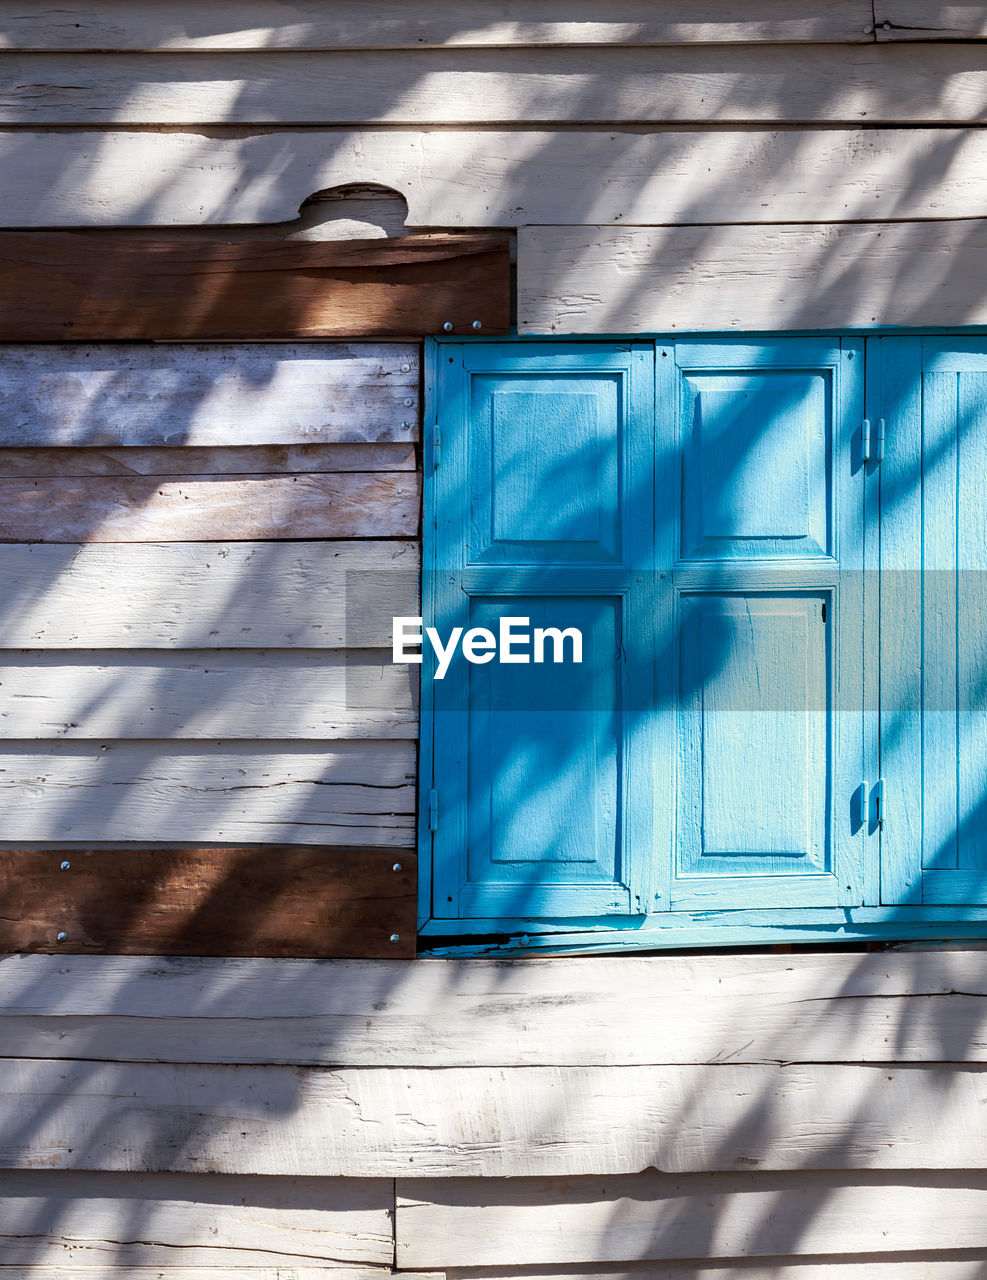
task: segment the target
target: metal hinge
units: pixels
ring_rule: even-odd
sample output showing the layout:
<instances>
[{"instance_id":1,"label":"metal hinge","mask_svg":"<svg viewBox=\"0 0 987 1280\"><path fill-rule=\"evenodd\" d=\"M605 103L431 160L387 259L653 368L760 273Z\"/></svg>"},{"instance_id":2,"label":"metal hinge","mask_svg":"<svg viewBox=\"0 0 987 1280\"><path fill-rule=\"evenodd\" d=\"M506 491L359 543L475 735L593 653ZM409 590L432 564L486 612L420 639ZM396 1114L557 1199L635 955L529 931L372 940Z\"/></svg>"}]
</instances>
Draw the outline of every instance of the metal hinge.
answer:
<instances>
[{"instance_id":1,"label":"metal hinge","mask_svg":"<svg viewBox=\"0 0 987 1280\"><path fill-rule=\"evenodd\" d=\"M873 791L876 823L879 828L883 826L885 815L885 783L883 777L875 782Z\"/></svg>"},{"instance_id":2,"label":"metal hinge","mask_svg":"<svg viewBox=\"0 0 987 1280\"><path fill-rule=\"evenodd\" d=\"M428 809L429 827L430 832L436 832L439 824L439 798L437 789L431 789L429 795Z\"/></svg>"},{"instance_id":3,"label":"metal hinge","mask_svg":"<svg viewBox=\"0 0 987 1280\"><path fill-rule=\"evenodd\" d=\"M439 467L441 459L441 434L438 422L433 423L432 436L432 460L433 470Z\"/></svg>"},{"instance_id":4,"label":"metal hinge","mask_svg":"<svg viewBox=\"0 0 987 1280\"><path fill-rule=\"evenodd\" d=\"M873 460L879 463L883 461L885 450L885 420L881 417L877 422L873 453L872 448L871 421L865 418L861 425L861 457L864 462Z\"/></svg>"}]
</instances>

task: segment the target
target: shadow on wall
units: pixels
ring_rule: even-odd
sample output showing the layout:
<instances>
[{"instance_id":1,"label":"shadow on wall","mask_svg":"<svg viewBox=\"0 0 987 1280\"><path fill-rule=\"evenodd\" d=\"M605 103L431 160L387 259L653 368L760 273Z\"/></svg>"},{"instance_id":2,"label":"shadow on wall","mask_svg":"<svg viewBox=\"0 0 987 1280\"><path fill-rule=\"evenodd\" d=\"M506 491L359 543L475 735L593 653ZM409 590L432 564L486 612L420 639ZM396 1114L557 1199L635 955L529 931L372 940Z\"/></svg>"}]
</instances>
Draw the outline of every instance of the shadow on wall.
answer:
<instances>
[{"instance_id":1,"label":"shadow on wall","mask_svg":"<svg viewBox=\"0 0 987 1280\"><path fill-rule=\"evenodd\" d=\"M353 1033L368 1021L366 1009L317 1020L311 1069L297 1067L307 1056L294 1051L290 1063L251 1068L251 1062L272 1063L271 1046L282 1010L294 1019L321 1002L312 985L332 987L332 967L285 962L278 967L276 1005L267 1007L256 967L153 960L146 963L160 974L174 975L180 998L170 1012L146 1005L148 988L139 967L104 965L98 978L92 966L58 959L71 978L77 964L80 996L68 997L72 1067L46 1061L60 1051L52 1036L52 983L49 976L22 983L14 957L0 962L4 1000L20 1022L22 1038L4 1038L10 1086L0 1124L0 1164L20 1170L3 1234L18 1236L16 1264L23 1267L52 1259L46 1236L72 1245L96 1234L79 1199L87 1193L66 1169L123 1168L125 1182L110 1173L94 1175L90 1194L110 1203L102 1258L126 1275L141 1242L159 1241L171 1231L160 1203L167 1190L162 1181L140 1171L215 1169L241 1164L267 1142L286 1175L303 1172L296 1149L316 1159L315 1142L303 1133L314 1108L346 1127L356 1108L339 1064L354 1060ZM706 1169L749 1167L744 1152L782 1124L785 1069L768 1057L769 1066L747 1076L742 1116L719 1133L704 1131ZM395 203L376 189L314 197L291 226L242 234L307 235L371 225L386 234L399 225ZM920 1056L925 1064L982 1056L987 1016L982 989L970 996L942 989L942 959L933 955L912 957L910 972L915 987L946 1000L973 1002L968 1042L957 1042L949 1014L933 1024ZM813 1149L812 1168L842 1168L861 1131L871 1134L871 1116L886 1109L882 1090L888 1071L884 1066L860 1068L857 1093L842 1105L843 1120L828 1130L828 1150ZM508 162L502 186L504 201L523 207L557 165L557 154L571 146L566 133L519 140L516 164ZM821 1186L817 1198L802 1201L782 1236L775 1227L775 1209L788 1193L773 1180L761 1222L754 1222L745 1249L795 1252L826 1208L830 1191ZM637 194L628 176L640 135L613 131L610 158L601 157L569 215L573 224L595 220L600 190L618 181L633 205ZM696 1127L696 1116L706 1114L718 1071L733 1070L725 1063L682 1075L654 1131L657 1166L663 1135ZM469 964L443 963L431 1006L401 1032L405 1042L380 1066L421 1063L416 1042L454 1006L471 973ZM542 1134L569 1132L581 1088L586 1112L592 1107L601 1078L571 1081L567 1092L544 1089L530 1113L530 1144L537 1148ZM162 1016L162 1044L172 1037L169 1019L182 1023L187 1063L159 1066L160 1049L148 1048L141 1069L114 1061L127 1053L131 1023ZM311 188L304 162L278 150L283 141L272 139L266 169L245 165L237 180L263 188ZM485 1074L462 1081L463 1148L497 1148L502 1138L482 1123ZM199 1182L189 1199L202 1204L212 1194L245 1210L281 1193L260 1178ZM972 1071L938 1071L934 1089L922 1092L930 1125L938 1112L951 1117L971 1086ZM835 269L831 250L824 245L807 265L834 295L857 302L863 285L854 263ZM417 967L388 964L372 967L377 1003L395 1007L419 980ZM273 565L275 544L258 544L241 583L214 604L218 616L241 608L257 575ZM753 115L770 108L776 87L751 78L736 86L734 107ZM56 599L58 585L79 551L66 545L49 562L48 578L32 583L31 597ZM778 157L777 184L782 187L798 148L815 146L814 133L770 135ZM598 87L588 75L573 80L565 90L572 114L593 116ZM154 223L157 201L167 203L174 174L165 173L158 188L127 209L130 222ZM738 1002L721 1034L724 1058L749 1040L748 1010ZM951 134L913 179L921 187L948 171L959 141ZM424 1070L411 1079L401 1107L413 1116L441 1073ZM321 1214L323 1184L291 1184L291 1208ZM901 1000L884 1031L891 1044L908 1044L913 1005ZM234 1056L221 1050L205 1051L202 1038L221 1038L236 1030L238 1067L190 1065ZM185 424L168 421L174 446L186 444L208 403L188 403ZM850 992L876 963L872 956L846 956L844 985ZM856 1021L872 1016L872 1004L852 994L842 1005L849 1040ZM712 196L708 184L682 209L681 222L701 223ZM524 964L487 966L491 983L507 990ZM727 167L709 178L723 204L728 204L736 175ZM829 1101L802 1084L810 1100L810 1125L823 1126ZM717 1250L718 1224L729 1212L728 1199L707 1218L709 1251ZM74 172L51 179L79 181L80 168L99 174L103 157L91 154L78 160ZM397 104L414 84L377 85L382 105ZM338 1243L308 1241L314 1264L338 1257ZM213 142L205 135L191 141L197 163L207 164ZM909 304L917 325L929 299L917 289ZM161 822L182 811L183 799L162 800ZM306 821L305 805L282 816L286 828ZM99 401L90 405L92 439L102 430ZM667 653L677 643L673 635L655 636L656 652ZM672 146L687 151L700 141L684 132ZM0 605L0 620L23 603L9 596ZM154 754L175 755L167 743L151 743L150 770ZM978 820L983 797L957 821ZM71 825L73 799L60 800L66 825ZM601 1088L612 1089L618 1078L610 1066ZM230 84L232 103L252 90ZM598 1048L587 1031L586 1062ZM573 1022L580 1022L580 1005L570 998ZM106 820L124 797L107 800ZM714 242L719 232L711 227L698 235ZM804 192L805 208L811 211L816 192ZM372 1252L368 1261L386 1265L385 1254ZM281 838L275 825L264 834L270 842ZM227 1025L233 1008L239 1009L236 1029ZM651 184L653 174L640 173L640 188ZM335 158L324 155L319 164L330 171ZM110 119L116 103L106 100L103 114ZM160 239L160 229L133 234ZM220 239L233 236L229 227L214 232ZM491 1062L498 1072L516 1060ZM166 610L173 602L158 600L151 607ZM440 153L441 133L428 145ZM975 1172L969 1179L983 1187L983 1176ZM789 1168L800 1167L797 1155L791 1154ZM540 91L546 117L551 105ZM339 163L351 170L349 152ZM980 232L970 223L971 244ZM525 1015L537 1022L537 1008Z\"/></svg>"}]
</instances>

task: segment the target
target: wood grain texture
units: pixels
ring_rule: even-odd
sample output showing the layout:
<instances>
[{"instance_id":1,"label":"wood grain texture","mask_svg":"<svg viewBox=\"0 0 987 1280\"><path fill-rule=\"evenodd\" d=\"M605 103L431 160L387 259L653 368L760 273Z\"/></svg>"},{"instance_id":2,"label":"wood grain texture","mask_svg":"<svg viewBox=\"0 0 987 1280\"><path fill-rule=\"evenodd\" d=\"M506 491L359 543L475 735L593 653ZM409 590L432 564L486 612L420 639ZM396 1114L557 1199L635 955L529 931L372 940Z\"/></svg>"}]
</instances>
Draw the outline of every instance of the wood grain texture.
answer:
<instances>
[{"instance_id":1,"label":"wood grain texture","mask_svg":"<svg viewBox=\"0 0 987 1280\"><path fill-rule=\"evenodd\" d=\"M367 7L358 0L292 0L291 4L259 0L238 4L235 13L214 1L168 0L147 10L128 11L112 0L31 7L20 0L5 0L0 6L0 48L27 50L186 50L420 48L450 46L496 46L557 44L642 44L671 42L825 40L856 42L872 39L872 12L865 0L814 0L794 12L787 0L755 0L740 12L726 0L702 0L684 14L675 5L644 0L620 0L604 13L590 0L512 0L492 12L484 0L462 0L453 11L440 2L421 5L412 12L399 0Z\"/></svg>"},{"instance_id":2,"label":"wood grain texture","mask_svg":"<svg viewBox=\"0 0 987 1280\"><path fill-rule=\"evenodd\" d=\"M232 1176L106 1174L99 1176L58 1171L6 1172L0 1173L0 1265L11 1278L28 1274L71 1280L133 1275L143 1280L208 1280L215 1276L242 1274L241 1268L262 1267L255 1280L288 1280L297 1265L330 1269L342 1280L373 1280L381 1275L374 1267L388 1267L392 1253L393 1186L383 1181L311 1178L264 1180Z\"/></svg>"},{"instance_id":3,"label":"wood grain texture","mask_svg":"<svg viewBox=\"0 0 987 1280\"><path fill-rule=\"evenodd\" d=\"M411 739L418 737L418 667L394 663L380 650L254 651L250 650L66 653L31 650L5 654L0 669L0 739L206 739L229 738L290 740Z\"/></svg>"},{"instance_id":4,"label":"wood grain texture","mask_svg":"<svg viewBox=\"0 0 987 1280\"><path fill-rule=\"evenodd\" d=\"M826 954L786 956L703 956L595 957L537 961L420 960L414 965L349 962L147 962L136 959L13 957L0 962L0 1055L155 1061L403 1067L533 1067L785 1062L987 1062L987 981L981 952L963 951L917 955Z\"/></svg>"},{"instance_id":5,"label":"wood grain texture","mask_svg":"<svg viewBox=\"0 0 987 1280\"><path fill-rule=\"evenodd\" d=\"M0 1163L8 1167L379 1177L406 1176L501 1178L622 1174L653 1167L671 1172L843 1170L987 1169L987 1079L975 1069L902 1066L727 1066L648 1068L404 1069L175 1065L8 1059L0 1081L0 1102L10 1122L0 1128ZM408 1265L445 1264L411 1258Z\"/></svg>"},{"instance_id":6,"label":"wood grain texture","mask_svg":"<svg viewBox=\"0 0 987 1280\"><path fill-rule=\"evenodd\" d=\"M715 222L759 223L813 219L837 222L867 219L980 217L987 206L987 134L977 129L748 128L738 130L661 131L492 129L282 129L243 136L224 132L56 131L18 130L0 134L0 155L7 180L0 190L0 223L19 227L248 224L292 220L311 192L348 183L384 182L408 200L408 226L462 227L622 223L626 225Z\"/></svg>"},{"instance_id":7,"label":"wood grain texture","mask_svg":"<svg viewBox=\"0 0 987 1280\"><path fill-rule=\"evenodd\" d=\"M0 447L168 447L169 454L147 455L177 458L182 447L205 451L206 447L287 446L282 456L301 459L313 445L407 442L417 437L419 356L417 343L170 344L161 346L75 342L39 345L9 345L0 352ZM59 237L52 250L63 246L70 270L72 245L112 269L113 253L103 245ZM129 245L123 255L135 272L153 272L154 246L142 265L139 248ZM44 238L18 242L43 249ZM185 474L205 474L193 468Z\"/></svg>"},{"instance_id":8,"label":"wood grain texture","mask_svg":"<svg viewBox=\"0 0 987 1280\"><path fill-rule=\"evenodd\" d=\"M506 236L440 235L349 241L162 242L29 233L0 233L0 341L33 341L129 339L238 339L338 337L376 338L422 336L440 332L447 321L465 333L476 320L491 334L506 333L509 323L510 250Z\"/></svg>"},{"instance_id":9,"label":"wood grain texture","mask_svg":"<svg viewBox=\"0 0 987 1280\"><path fill-rule=\"evenodd\" d=\"M635 1176L606 1180L508 1180L480 1184L466 1180L399 1181L396 1225L398 1266L505 1266L523 1261L527 1266L579 1262L815 1255L845 1255L953 1249L959 1241L967 1249L987 1246L987 1185L982 1176L917 1174L864 1179L829 1173L781 1179L764 1174L675 1178L649 1171ZM846 1280L838 1270L832 1280Z\"/></svg>"},{"instance_id":10,"label":"wood grain texture","mask_svg":"<svg viewBox=\"0 0 987 1280\"><path fill-rule=\"evenodd\" d=\"M987 262L987 221L821 226L654 228L524 228L519 234L518 330L523 334L576 334L609 332L825 329L890 325L954 326L987 322L987 306L980 285Z\"/></svg>"},{"instance_id":11,"label":"wood grain texture","mask_svg":"<svg viewBox=\"0 0 987 1280\"><path fill-rule=\"evenodd\" d=\"M399 864L390 851L306 849L273 845L257 848L152 849L48 851L0 850L0 894L4 903L0 931L0 950L10 952L100 953L145 955L414 957L417 901L414 854L403 854Z\"/></svg>"},{"instance_id":12,"label":"wood grain texture","mask_svg":"<svg viewBox=\"0 0 987 1280\"><path fill-rule=\"evenodd\" d=\"M40 545L0 545L0 579L5 582L6 605L0 612L0 648L62 649L315 648L390 647L393 615L417 615L419 552L413 542L351 542L242 544Z\"/></svg>"},{"instance_id":13,"label":"wood grain texture","mask_svg":"<svg viewBox=\"0 0 987 1280\"><path fill-rule=\"evenodd\" d=\"M420 499L418 480L415 474L352 473L337 475L187 477L174 480L160 477L0 479L0 542L86 543L258 541L376 537L415 537L419 524Z\"/></svg>"},{"instance_id":14,"label":"wood grain texture","mask_svg":"<svg viewBox=\"0 0 987 1280\"><path fill-rule=\"evenodd\" d=\"M876 34L877 41L965 39L987 39L987 15L982 4L971 0L875 0Z\"/></svg>"},{"instance_id":15,"label":"wood grain texture","mask_svg":"<svg viewBox=\"0 0 987 1280\"><path fill-rule=\"evenodd\" d=\"M338 742L329 747L299 743L185 743L180 750L165 743L128 741L108 743L4 743L0 756L0 800L5 814L4 840L30 843L107 841L207 843L288 843L340 847L412 847L414 843L415 761L413 744L398 741Z\"/></svg>"},{"instance_id":16,"label":"wood grain texture","mask_svg":"<svg viewBox=\"0 0 987 1280\"><path fill-rule=\"evenodd\" d=\"M789 122L958 124L981 122L987 112L987 72L979 48L962 44L919 47L906 43L878 45L691 45L640 47L433 50L361 52L252 52L220 54L10 54L0 68L0 123L28 125L223 124L373 124L624 123ZM386 328L384 333L407 335L424 330Z\"/></svg>"},{"instance_id":17,"label":"wood grain texture","mask_svg":"<svg viewBox=\"0 0 987 1280\"><path fill-rule=\"evenodd\" d=\"M415 455L413 444L366 444L205 447L162 446L82 447L0 447L0 478L18 477L166 476L323 474L414 471Z\"/></svg>"}]
</instances>

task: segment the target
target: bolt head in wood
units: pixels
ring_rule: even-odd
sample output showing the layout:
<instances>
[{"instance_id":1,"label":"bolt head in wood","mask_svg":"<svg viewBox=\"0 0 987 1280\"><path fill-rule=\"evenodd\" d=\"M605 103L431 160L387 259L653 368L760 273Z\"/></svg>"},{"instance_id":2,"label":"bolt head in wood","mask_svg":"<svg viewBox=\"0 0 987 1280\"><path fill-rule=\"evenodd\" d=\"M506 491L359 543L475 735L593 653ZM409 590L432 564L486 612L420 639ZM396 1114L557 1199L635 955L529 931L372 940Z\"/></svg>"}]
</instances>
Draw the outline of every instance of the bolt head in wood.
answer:
<instances>
[{"instance_id":1,"label":"bolt head in wood","mask_svg":"<svg viewBox=\"0 0 987 1280\"><path fill-rule=\"evenodd\" d=\"M67 860L63 860L60 864L60 869L63 871L70 869L71 863Z\"/></svg>"},{"instance_id":2,"label":"bolt head in wood","mask_svg":"<svg viewBox=\"0 0 987 1280\"><path fill-rule=\"evenodd\" d=\"M482 329L482 323L478 320L472 321L472 326L473 330L478 330Z\"/></svg>"},{"instance_id":3,"label":"bolt head in wood","mask_svg":"<svg viewBox=\"0 0 987 1280\"><path fill-rule=\"evenodd\" d=\"M443 330L447 332L451 332L454 327L452 323L447 321L443 325Z\"/></svg>"},{"instance_id":4,"label":"bolt head in wood","mask_svg":"<svg viewBox=\"0 0 987 1280\"><path fill-rule=\"evenodd\" d=\"M391 943L396 943L400 941L400 935L395 933L391 934L389 939Z\"/></svg>"},{"instance_id":5,"label":"bolt head in wood","mask_svg":"<svg viewBox=\"0 0 987 1280\"><path fill-rule=\"evenodd\" d=\"M401 862L397 862L393 864L392 870L396 873L402 871L403 868Z\"/></svg>"},{"instance_id":6,"label":"bolt head in wood","mask_svg":"<svg viewBox=\"0 0 987 1280\"><path fill-rule=\"evenodd\" d=\"M67 934L63 931L59 931L57 934L56 939L59 942L64 942L67 938Z\"/></svg>"}]
</instances>

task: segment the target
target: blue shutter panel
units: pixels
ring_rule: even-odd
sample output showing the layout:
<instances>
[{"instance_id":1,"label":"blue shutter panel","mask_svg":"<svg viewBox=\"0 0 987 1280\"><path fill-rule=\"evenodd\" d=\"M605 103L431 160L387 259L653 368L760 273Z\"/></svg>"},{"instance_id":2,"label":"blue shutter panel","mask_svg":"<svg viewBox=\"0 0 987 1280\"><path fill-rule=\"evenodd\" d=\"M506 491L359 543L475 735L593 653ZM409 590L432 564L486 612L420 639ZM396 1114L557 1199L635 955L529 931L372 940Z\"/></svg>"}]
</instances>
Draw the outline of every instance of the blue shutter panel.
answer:
<instances>
[{"instance_id":1,"label":"blue shutter panel","mask_svg":"<svg viewBox=\"0 0 987 1280\"><path fill-rule=\"evenodd\" d=\"M426 531L426 599L438 629L486 627L496 633L501 617L527 618L529 628L578 628L583 637L583 662L472 665L457 655L444 681L434 683L434 776L441 796L442 818L433 840L433 915L478 919L627 915L646 909L649 869L654 865L652 819L654 765L646 722L653 714L652 665L646 639L652 634L654 353L650 344L528 347L500 343L439 347L438 414L443 444L441 464L428 473L435 527Z\"/></svg>"}]
</instances>

